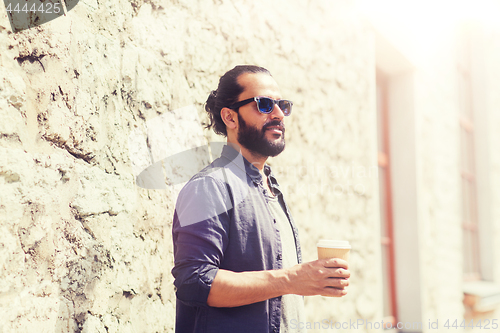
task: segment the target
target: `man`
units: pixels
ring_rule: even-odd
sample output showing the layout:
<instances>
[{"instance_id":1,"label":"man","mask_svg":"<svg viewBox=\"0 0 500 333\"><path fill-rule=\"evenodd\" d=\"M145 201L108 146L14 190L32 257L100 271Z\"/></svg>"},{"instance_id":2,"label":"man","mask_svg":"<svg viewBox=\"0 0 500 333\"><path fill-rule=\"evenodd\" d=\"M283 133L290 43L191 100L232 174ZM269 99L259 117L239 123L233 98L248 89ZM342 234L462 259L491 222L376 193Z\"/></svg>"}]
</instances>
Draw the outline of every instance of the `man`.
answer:
<instances>
[{"instance_id":1,"label":"man","mask_svg":"<svg viewBox=\"0 0 500 333\"><path fill-rule=\"evenodd\" d=\"M205 107L215 132L227 136L227 144L222 151L222 155L188 182L179 195L173 221L174 265L172 271L175 281L177 299L176 320L176 332L232 332L300 332L298 323L305 321L302 296L315 295L339 297L345 295L350 275L345 261L338 259L318 260L302 264L297 230L275 177L265 163L268 157L278 155L285 147L285 134L284 117L291 114L292 102L282 99L278 85L266 69L255 66L237 66L220 78L218 89L210 94Z\"/></svg>"}]
</instances>

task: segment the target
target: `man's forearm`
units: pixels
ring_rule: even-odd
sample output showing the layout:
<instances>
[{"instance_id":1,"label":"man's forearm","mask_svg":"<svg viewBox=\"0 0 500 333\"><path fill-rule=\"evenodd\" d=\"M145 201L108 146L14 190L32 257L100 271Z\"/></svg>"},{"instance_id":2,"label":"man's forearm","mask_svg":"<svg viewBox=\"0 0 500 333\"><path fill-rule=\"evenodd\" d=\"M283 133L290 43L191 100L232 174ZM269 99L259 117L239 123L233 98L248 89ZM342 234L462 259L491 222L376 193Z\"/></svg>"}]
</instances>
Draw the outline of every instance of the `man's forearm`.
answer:
<instances>
[{"instance_id":1,"label":"man's forearm","mask_svg":"<svg viewBox=\"0 0 500 333\"><path fill-rule=\"evenodd\" d=\"M207 301L207 305L215 307L233 307L251 304L287 294L296 294L305 296L318 295L333 297L341 297L347 293L345 289L349 284L350 273L347 269L347 262L339 259L323 259L297 265L286 269L262 271L242 272L238 273L226 270L220 269L213 280L210 292Z\"/></svg>"},{"instance_id":2,"label":"man's forearm","mask_svg":"<svg viewBox=\"0 0 500 333\"><path fill-rule=\"evenodd\" d=\"M208 305L214 307L235 307L259 302L286 294L287 278L284 270L255 271L251 272L243 272L239 273L226 270L220 269L212 283L211 289L207 301Z\"/></svg>"}]
</instances>

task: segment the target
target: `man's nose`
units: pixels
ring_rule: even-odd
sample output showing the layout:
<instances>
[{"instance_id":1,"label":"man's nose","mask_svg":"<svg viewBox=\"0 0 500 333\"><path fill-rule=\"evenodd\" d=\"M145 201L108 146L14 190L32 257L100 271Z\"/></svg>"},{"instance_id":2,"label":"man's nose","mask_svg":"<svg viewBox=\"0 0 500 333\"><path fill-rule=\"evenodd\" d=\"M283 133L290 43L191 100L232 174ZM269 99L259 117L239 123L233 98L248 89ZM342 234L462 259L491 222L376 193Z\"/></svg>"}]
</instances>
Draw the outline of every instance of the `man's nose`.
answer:
<instances>
[{"instance_id":1,"label":"man's nose","mask_svg":"<svg viewBox=\"0 0 500 333\"><path fill-rule=\"evenodd\" d=\"M275 119L282 120L284 118L284 114L283 112L277 103L274 106L273 111L271 113L272 118Z\"/></svg>"}]
</instances>

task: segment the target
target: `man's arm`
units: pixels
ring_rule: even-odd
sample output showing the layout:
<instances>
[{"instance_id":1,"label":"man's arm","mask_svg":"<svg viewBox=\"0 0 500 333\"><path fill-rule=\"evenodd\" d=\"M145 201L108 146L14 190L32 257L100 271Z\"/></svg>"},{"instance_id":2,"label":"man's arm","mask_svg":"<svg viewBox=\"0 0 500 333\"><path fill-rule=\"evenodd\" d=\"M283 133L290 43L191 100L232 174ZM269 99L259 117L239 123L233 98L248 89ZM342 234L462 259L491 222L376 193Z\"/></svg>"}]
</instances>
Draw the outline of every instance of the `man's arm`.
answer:
<instances>
[{"instance_id":1,"label":"man's arm","mask_svg":"<svg viewBox=\"0 0 500 333\"><path fill-rule=\"evenodd\" d=\"M347 292L344 288L349 285L350 272L347 270L348 266L346 261L339 259L323 259L297 265L286 269L235 273L231 271L219 269L212 284L207 301L208 305L214 307L235 307L254 303L287 294L294 294L306 296L317 295L336 297L344 296Z\"/></svg>"}]
</instances>

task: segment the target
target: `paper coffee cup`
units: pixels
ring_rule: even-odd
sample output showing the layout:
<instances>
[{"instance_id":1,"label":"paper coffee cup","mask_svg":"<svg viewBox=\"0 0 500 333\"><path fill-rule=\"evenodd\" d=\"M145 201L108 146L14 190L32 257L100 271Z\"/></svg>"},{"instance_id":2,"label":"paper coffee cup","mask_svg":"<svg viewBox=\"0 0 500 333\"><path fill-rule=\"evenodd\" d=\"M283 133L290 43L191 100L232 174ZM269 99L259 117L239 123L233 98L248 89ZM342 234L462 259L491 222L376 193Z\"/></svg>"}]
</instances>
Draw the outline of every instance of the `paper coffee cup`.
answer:
<instances>
[{"instance_id":1,"label":"paper coffee cup","mask_svg":"<svg viewBox=\"0 0 500 333\"><path fill-rule=\"evenodd\" d=\"M351 247L348 241L336 240L320 240L317 244L318 254L318 259L339 258L348 261L350 251Z\"/></svg>"}]
</instances>

